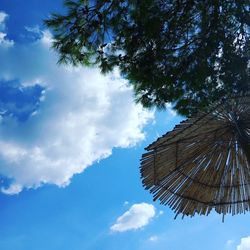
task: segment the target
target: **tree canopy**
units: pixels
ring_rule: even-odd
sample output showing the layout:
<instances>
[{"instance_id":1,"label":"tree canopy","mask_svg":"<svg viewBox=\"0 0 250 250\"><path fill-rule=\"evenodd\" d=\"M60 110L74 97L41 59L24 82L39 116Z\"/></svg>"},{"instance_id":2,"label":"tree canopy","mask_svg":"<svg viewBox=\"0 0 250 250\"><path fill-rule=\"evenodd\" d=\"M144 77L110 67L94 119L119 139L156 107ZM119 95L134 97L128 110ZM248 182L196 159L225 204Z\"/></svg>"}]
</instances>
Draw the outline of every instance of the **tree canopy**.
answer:
<instances>
[{"instance_id":1,"label":"tree canopy","mask_svg":"<svg viewBox=\"0 0 250 250\"><path fill-rule=\"evenodd\" d=\"M60 57L59 62L66 63L89 65L97 65L103 73L107 73L116 67L118 67L123 77L127 78L134 88L136 100L146 107L156 106L163 109L169 101L179 113L185 115L191 115L199 110L203 110L212 102L223 96L228 95L249 89L249 0L142 0L66 0L64 3L66 7L66 14L54 14L44 23L53 30L54 40L53 46L59 53Z\"/></svg>"}]
</instances>

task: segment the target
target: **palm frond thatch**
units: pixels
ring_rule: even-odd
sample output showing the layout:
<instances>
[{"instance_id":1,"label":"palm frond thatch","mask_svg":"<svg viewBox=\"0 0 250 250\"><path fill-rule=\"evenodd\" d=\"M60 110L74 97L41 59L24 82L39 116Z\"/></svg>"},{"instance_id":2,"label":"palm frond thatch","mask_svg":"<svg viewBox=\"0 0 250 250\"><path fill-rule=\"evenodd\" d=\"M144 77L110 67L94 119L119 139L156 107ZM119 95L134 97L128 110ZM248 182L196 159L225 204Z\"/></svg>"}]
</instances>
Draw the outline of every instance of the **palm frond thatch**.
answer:
<instances>
[{"instance_id":1,"label":"palm frond thatch","mask_svg":"<svg viewBox=\"0 0 250 250\"><path fill-rule=\"evenodd\" d=\"M219 213L224 215L228 213L235 214L244 213L250 209L250 95L241 95L228 98L215 105L206 113L200 113L196 117L190 118L182 122L169 132L158 139L145 149L150 152L143 154L141 161L141 176L144 188L149 189L154 196L154 200L159 200L162 204L170 206L178 216L178 214L192 216L198 214L208 215L212 209Z\"/></svg>"}]
</instances>

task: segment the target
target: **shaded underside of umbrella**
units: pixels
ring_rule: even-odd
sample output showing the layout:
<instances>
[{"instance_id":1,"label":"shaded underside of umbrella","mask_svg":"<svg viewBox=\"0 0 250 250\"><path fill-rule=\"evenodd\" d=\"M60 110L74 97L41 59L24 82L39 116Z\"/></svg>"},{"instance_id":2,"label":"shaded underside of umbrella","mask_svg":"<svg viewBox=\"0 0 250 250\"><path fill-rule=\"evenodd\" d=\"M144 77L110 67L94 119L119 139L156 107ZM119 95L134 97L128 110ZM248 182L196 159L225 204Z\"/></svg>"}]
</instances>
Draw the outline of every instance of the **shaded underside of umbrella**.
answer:
<instances>
[{"instance_id":1,"label":"shaded underside of umbrella","mask_svg":"<svg viewBox=\"0 0 250 250\"><path fill-rule=\"evenodd\" d=\"M243 95L229 98L228 98L213 106L209 112L197 114L197 116L186 120L182 122L171 131L159 138L145 149L149 152L142 155L140 170L143 186L151 192L154 196L154 200L159 200L162 204L170 206L176 214L191 216L198 214L208 215L212 209L219 213L224 215L228 213L235 214L244 213L250 209L250 95Z\"/></svg>"}]
</instances>

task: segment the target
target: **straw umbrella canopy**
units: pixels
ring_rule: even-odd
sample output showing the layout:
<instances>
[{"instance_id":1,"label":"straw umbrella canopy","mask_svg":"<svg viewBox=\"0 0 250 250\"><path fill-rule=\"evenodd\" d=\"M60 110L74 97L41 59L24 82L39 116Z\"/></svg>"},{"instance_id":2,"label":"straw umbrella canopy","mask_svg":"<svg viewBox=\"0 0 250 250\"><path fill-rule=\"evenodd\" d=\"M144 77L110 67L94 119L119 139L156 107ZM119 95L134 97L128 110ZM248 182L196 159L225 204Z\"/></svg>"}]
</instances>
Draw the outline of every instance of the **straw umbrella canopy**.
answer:
<instances>
[{"instance_id":1,"label":"straw umbrella canopy","mask_svg":"<svg viewBox=\"0 0 250 250\"><path fill-rule=\"evenodd\" d=\"M217 212L224 215L228 213L235 214L244 213L250 209L250 95L240 95L224 99L211 107L208 112L200 113L193 117L187 119L175 127L172 131L167 133L145 148L148 152L142 155L140 170L143 186L153 194L155 200L160 200L160 203L171 207L177 215L180 214L190 216L197 214L208 215L213 209Z\"/></svg>"}]
</instances>

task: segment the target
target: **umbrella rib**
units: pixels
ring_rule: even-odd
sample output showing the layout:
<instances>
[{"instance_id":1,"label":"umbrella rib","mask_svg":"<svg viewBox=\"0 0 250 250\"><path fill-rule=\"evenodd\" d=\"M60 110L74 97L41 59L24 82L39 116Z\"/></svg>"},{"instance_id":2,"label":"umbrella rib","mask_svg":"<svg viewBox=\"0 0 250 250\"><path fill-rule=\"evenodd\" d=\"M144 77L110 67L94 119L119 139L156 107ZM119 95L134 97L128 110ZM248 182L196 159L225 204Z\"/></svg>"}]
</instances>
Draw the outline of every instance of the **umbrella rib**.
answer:
<instances>
[{"instance_id":1,"label":"umbrella rib","mask_svg":"<svg viewBox=\"0 0 250 250\"><path fill-rule=\"evenodd\" d=\"M171 174L180 169L186 164L193 160L195 157L199 156L199 152L197 153L194 155L193 155L186 161L182 164L180 165L169 173L165 178L164 176L164 179L169 177ZM206 148L206 149L214 143L212 142L208 144ZM224 133L225 135L227 131L225 131ZM162 181L164 180L160 180L160 182Z\"/></svg>"},{"instance_id":2,"label":"umbrella rib","mask_svg":"<svg viewBox=\"0 0 250 250\"><path fill-rule=\"evenodd\" d=\"M250 205L250 199L246 200L240 200L232 202L224 202L220 203L210 202L205 202L188 196L182 195L177 192L176 192L171 189L167 188L163 185L160 184L159 186L169 192L173 195L180 197L184 199L190 200L193 201L204 204L204 205L213 206L225 205L232 204L244 203L248 202Z\"/></svg>"},{"instance_id":3,"label":"umbrella rib","mask_svg":"<svg viewBox=\"0 0 250 250\"><path fill-rule=\"evenodd\" d=\"M186 139L181 139L168 143L164 144L160 144L155 147L156 148L158 149L164 147L169 146L176 143L176 142L181 143L189 143L191 142L186 140L191 140L198 137L198 136L191 136L193 137L184 138ZM228 126L227 124L226 126L220 127L214 130L203 133L199 135L200 137L200 135L204 135L204 136L210 133L216 132L215 133L219 131L227 128ZM200 142L200 140L196 141L191 141L194 142ZM203 141L206 142L208 141ZM152 151L154 150L153 148Z\"/></svg>"}]
</instances>

